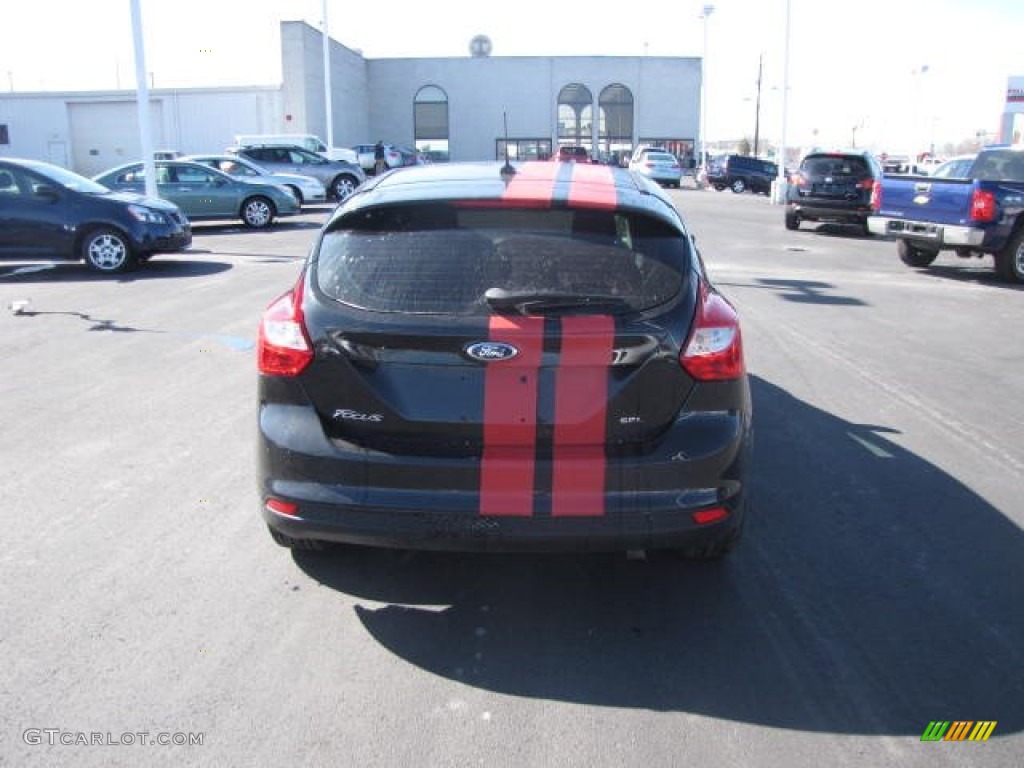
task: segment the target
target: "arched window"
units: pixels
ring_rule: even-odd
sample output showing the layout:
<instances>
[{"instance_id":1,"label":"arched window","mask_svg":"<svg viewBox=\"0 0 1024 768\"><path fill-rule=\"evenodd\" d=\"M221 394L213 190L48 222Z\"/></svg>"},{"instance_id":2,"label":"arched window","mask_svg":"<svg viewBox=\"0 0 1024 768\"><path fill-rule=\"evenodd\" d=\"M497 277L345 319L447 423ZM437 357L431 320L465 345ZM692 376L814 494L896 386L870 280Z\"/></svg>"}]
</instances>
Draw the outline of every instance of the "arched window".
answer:
<instances>
[{"instance_id":1,"label":"arched window","mask_svg":"<svg viewBox=\"0 0 1024 768\"><path fill-rule=\"evenodd\" d=\"M632 149L632 139L634 131L634 100L631 91L623 84L612 84L602 90L599 99L599 141L603 154L618 157L629 154Z\"/></svg>"},{"instance_id":2,"label":"arched window","mask_svg":"<svg viewBox=\"0 0 1024 768\"><path fill-rule=\"evenodd\" d=\"M569 145L586 147L592 153L593 98L590 90L582 84L574 83L561 88L558 98L558 145L563 146Z\"/></svg>"},{"instance_id":3,"label":"arched window","mask_svg":"<svg viewBox=\"0 0 1024 768\"><path fill-rule=\"evenodd\" d=\"M417 93L414 100L414 129L416 149L429 155L434 162L446 162L449 158L449 134L448 97L444 90L437 86L429 85L421 88Z\"/></svg>"}]
</instances>

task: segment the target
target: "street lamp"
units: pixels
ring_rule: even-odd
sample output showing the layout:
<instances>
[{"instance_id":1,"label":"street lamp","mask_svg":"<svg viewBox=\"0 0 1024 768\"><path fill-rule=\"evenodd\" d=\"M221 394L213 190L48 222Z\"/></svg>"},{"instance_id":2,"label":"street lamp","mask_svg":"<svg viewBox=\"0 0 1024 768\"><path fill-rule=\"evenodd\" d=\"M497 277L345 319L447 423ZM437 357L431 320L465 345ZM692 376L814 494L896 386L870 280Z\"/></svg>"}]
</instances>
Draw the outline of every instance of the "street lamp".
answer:
<instances>
[{"instance_id":1,"label":"street lamp","mask_svg":"<svg viewBox=\"0 0 1024 768\"><path fill-rule=\"evenodd\" d=\"M331 86L331 76L330 43L328 21L328 0L322 0L322 49L324 84L324 104L326 123L326 143L329 149L334 147L333 122L333 108Z\"/></svg>"},{"instance_id":2,"label":"street lamp","mask_svg":"<svg viewBox=\"0 0 1024 768\"><path fill-rule=\"evenodd\" d=\"M753 151L753 157L759 157L759 135L761 102L761 97L763 70L763 51L759 57L759 64L757 82L757 90L755 112L755 121Z\"/></svg>"},{"instance_id":3,"label":"street lamp","mask_svg":"<svg viewBox=\"0 0 1024 768\"><path fill-rule=\"evenodd\" d=\"M791 4L790 0L786 0L785 19L783 70L781 136L780 146L778 150L778 174L772 188L772 201L776 204L782 204L786 203L788 181L786 177L787 137L789 80Z\"/></svg>"},{"instance_id":4,"label":"street lamp","mask_svg":"<svg viewBox=\"0 0 1024 768\"><path fill-rule=\"evenodd\" d=\"M858 130L859 130L865 127L865 123L862 119L861 121L852 126L852 137L851 148L856 150L857 146L857 140L856 138Z\"/></svg>"},{"instance_id":5,"label":"street lamp","mask_svg":"<svg viewBox=\"0 0 1024 768\"><path fill-rule=\"evenodd\" d=\"M925 81L923 76L929 72L930 67L926 64L912 70L912 74L916 84L916 110L913 142L915 146L911 147L912 158L911 163L916 164L921 154L924 136L926 132L925 103L924 89Z\"/></svg>"},{"instance_id":6,"label":"street lamp","mask_svg":"<svg viewBox=\"0 0 1024 768\"><path fill-rule=\"evenodd\" d=\"M700 167L706 169L707 161L707 68L706 62L708 51L708 24L709 18L715 9L714 5L708 4L703 6L700 18L703 22L703 50L701 62L701 127L700 132L701 148Z\"/></svg>"}]
</instances>

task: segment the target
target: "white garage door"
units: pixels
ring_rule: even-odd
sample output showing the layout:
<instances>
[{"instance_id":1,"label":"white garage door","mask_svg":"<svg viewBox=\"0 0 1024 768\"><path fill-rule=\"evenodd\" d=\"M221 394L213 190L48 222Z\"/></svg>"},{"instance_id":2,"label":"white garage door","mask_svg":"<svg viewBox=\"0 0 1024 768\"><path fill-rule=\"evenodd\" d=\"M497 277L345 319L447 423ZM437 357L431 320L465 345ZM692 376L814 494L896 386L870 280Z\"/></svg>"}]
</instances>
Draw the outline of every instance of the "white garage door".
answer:
<instances>
[{"instance_id":1,"label":"white garage door","mask_svg":"<svg viewBox=\"0 0 1024 768\"><path fill-rule=\"evenodd\" d=\"M112 167L141 159L141 142L139 136L137 106L135 102L80 102L68 104L72 143L72 167L76 172L90 177ZM158 101L151 101L151 120L154 149L162 148L163 138L162 103Z\"/></svg>"}]
</instances>

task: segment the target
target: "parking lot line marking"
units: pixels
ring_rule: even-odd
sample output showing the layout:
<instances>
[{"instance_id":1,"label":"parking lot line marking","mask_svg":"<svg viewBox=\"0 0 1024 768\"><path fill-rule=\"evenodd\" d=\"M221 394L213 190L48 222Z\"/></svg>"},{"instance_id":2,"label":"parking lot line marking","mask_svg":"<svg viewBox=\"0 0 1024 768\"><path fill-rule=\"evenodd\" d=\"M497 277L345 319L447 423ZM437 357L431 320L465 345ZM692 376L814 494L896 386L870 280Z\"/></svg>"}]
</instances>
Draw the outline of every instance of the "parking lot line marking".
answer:
<instances>
[{"instance_id":1,"label":"parking lot line marking","mask_svg":"<svg viewBox=\"0 0 1024 768\"><path fill-rule=\"evenodd\" d=\"M893 458L893 455L886 451L882 448L850 432L847 432L848 436L868 450L870 453L879 458Z\"/></svg>"}]
</instances>

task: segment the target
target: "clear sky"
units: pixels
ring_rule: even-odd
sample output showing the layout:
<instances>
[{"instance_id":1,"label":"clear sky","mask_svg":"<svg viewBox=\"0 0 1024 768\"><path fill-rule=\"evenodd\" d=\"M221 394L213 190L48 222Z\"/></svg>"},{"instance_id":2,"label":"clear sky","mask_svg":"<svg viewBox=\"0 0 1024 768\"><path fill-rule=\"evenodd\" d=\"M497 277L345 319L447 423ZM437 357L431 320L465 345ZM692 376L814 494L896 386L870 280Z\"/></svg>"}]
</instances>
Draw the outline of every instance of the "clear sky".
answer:
<instances>
[{"instance_id":1,"label":"clear sky","mask_svg":"<svg viewBox=\"0 0 1024 768\"><path fill-rule=\"evenodd\" d=\"M932 143L959 142L979 131L997 132L1009 76L1024 76L1024 0L791 0L789 144L856 145L897 152ZM518 0L500 3L483 0L389 0L385 2L328 0L330 36L370 57L467 57L469 39L482 32L492 39L494 56L554 55L700 56L704 47L703 2L654 0L623 4L576 1ZM319 27L323 0L141 0L145 30L147 67L157 88L280 83L281 79L279 21L301 19ZM135 83L129 0L0 0L0 89L20 91L129 88ZM716 0L707 26L708 138L732 139L753 135L759 57L763 54L761 137L774 140L779 136L786 0Z\"/></svg>"}]
</instances>

